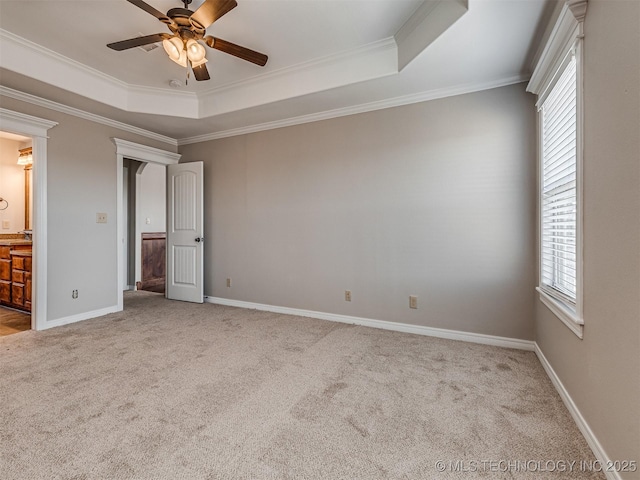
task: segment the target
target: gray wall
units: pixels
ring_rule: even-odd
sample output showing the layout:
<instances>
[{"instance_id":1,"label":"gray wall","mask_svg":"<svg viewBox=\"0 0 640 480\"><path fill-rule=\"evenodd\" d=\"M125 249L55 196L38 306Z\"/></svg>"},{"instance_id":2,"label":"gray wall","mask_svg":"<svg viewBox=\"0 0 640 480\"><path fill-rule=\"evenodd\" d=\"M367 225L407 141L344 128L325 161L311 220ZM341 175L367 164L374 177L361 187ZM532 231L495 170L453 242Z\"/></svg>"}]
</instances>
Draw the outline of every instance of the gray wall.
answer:
<instances>
[{"instance_id":1,"label":"gray wall","mask_svg":"<svg viewBox=\"0 0 640 480\"><path fill-rule=\"evenodd\" d=\"M139 221L142 232L165 232L166 228L166 167L163 165L149 163L142 172L139 196L140 206L140 217ZM149 224L146 223L146 219L150 220Z\"/></svg>"},{"instance_id":2,"label":"gray wall","mask_svg":"<svg viewBox=\"0 0 640 480\"><path fill-rule=\"evenodd\" d=\"M115 137L175 152L175 147L124 131L9 98L1 97L2 107L60 123L49 131L48 150L48 224L47 319L51 321L73 315L117 305L116 244L116 148L111 139ZM96 212L107 212L108 224L96 224ZM70 296L73 289L79 289L79 298L74 300Z\"/></svg>"},{"instance_id":3,"label":"gray wall","mask_svg":"<svg viewBox=\"0 0 640 480\"><path fill-rule=\"evenodd\" d=\"M535 114L533 100L521 84L478 93L180 147L183 162L205 160L205 294L210 296L523 339L532 339L535 268ZM407 308L410 293L419 297L419 310ZM344 302L345 289L352 290L353 302ZM233 278L233 288L226 288L226 277Z\"/></svg>"},{"instance_id":4,"label":"gray wall","mask_svg":"<svg viewBox=\"0 0 640 480\"><path fill-rule=\"evenodd\" d=\"M590 0L585 24L584 101L584 340L580 340L571 332L540 302L536 300L536 340L607 453L614 460L640 460L640 254L640 29L640 1L598 1ZM637 471L622 478L639 478Z\"/></svg>"}]
</instances>

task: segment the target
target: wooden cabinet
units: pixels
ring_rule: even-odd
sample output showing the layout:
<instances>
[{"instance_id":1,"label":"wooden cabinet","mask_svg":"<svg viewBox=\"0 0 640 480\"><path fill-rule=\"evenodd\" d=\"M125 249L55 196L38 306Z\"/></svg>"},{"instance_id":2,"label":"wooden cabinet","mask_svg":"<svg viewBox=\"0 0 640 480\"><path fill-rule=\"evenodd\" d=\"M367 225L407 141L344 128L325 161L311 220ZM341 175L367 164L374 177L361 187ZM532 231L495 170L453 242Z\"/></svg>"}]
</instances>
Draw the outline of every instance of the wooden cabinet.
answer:
<instances>
[{"instance_id":1,"label":"wooden cabinet","mask_svg":"<svg viewBox=\"0 0 640 480\"><path fill-rule=\"evenodd\" d=\"M22 244L18 245L0 245L0 304L28 311L31 311L32 267L32 248L30 244Z\"/></svg>"},{"instance_id":2,"label":"wooden cabinet","mask_svg":"<svg viewBox=\"0 0 640 480\"><path fill-rule=\"evenodd\" d=\"M32 260L31 251L26 251L16 250L11 252L12 272L11 303L17 307L29 311L31 310L31 282Z\"/></svg>"},{"instance_id":3,"label":"wooden cabinet","mask_svg":"<svg viewBox=\"0 0 640 480\"><path fill-rule=\"evenodd\" d=\"M142 256L142 277L138 289L161 293L165 293L166 261L166 232L157 232L155 233L142 233L142 244L141 248Z\"/></svg>"},{"instance_id":4,"label":"wooden cabinet","mask_svg":"<svg viewBox=\"0 0 640 480\"><path fill-rule=\"evenodd\" d=\"M0 246L0 302L5 304L10 303L11 299L11 258L10 254L11 246Z\"/></svg>"}]
</instances>

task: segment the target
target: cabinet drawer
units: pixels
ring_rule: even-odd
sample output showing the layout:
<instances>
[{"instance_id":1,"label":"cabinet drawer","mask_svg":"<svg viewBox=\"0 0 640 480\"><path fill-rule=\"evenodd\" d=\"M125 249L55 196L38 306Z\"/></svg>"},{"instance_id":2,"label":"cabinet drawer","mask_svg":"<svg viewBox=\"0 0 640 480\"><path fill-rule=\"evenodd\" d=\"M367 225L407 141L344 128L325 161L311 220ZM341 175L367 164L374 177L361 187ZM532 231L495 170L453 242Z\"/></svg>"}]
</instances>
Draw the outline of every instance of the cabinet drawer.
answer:
<instances>
[{"instance_id":1,"label":"cabinet drawer","mask_svg":"<svg viewBox=\"0 0 640 480\"><path fill-rule=\"evenodd\" d=\"M24 282L24 278L25 272L23 271L13 269L12 274L12 282L17 283L23 284Z\"/></svg>"},{"instance_id":2,"label":"cabinet drawer","mask_svg":"<svg viewBox=\"0 0 640 480\"><path fill-rule=\"evenodd\" d=\"M24 257L18 256L13 256L12 260L13 264L12 268L15 270L15 269L20 270L24 270L24 265L25 261Z\"/></svg>"}]
</instances>

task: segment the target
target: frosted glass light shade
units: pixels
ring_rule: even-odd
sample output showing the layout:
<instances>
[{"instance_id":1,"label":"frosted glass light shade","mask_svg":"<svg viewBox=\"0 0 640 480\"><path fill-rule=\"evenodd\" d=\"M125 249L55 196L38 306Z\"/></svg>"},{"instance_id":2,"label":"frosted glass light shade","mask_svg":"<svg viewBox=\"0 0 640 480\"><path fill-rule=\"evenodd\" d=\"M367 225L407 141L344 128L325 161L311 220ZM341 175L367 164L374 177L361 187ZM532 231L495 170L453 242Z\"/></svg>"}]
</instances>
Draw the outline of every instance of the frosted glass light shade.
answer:
<instances>
[{"instance_id":1,"label":"frosted glass light shade","mask_svg":"<svg viewBox=\"0 0 640 480\"><path fill-rule=\"evenodd\" d=\"M182 52L184 51L184 45L182 41L179 37L171 37L173 38L163 40L163 46L165 50L168 55L173 61L178 63Z\"/></svg>"},{"instance_id":2,"label":"frosted glass light shade","mask_svg":"<svg viewBox=\"0 0 640 480\"><path fill-rule=\"evenodd\" d=\"M199 62L201 62L205 58L206 52L205 48L199 43L193 39L189 39L186 44L187 54L189 59L194 65Z\"/></svg>"}]
</instances>

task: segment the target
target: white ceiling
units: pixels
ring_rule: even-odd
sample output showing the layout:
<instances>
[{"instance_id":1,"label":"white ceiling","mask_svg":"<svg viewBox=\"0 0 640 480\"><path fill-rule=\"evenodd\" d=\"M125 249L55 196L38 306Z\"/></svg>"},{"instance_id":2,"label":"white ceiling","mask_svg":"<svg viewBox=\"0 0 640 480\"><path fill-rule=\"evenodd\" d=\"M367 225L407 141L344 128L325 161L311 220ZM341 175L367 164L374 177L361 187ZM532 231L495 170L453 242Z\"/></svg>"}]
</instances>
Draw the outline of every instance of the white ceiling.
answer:
<instances>
[{"instance_id":1,"label":"white ceiling","mask_svg":"<svg viewBox=\"0 0 640 480\"><path fill-rule=\"evenodd\" d=\"M270 55L268 64L263 68L208 48L210 82L190 82L179 90L167 85L172 78L184 80L185 70L169 60L161 47L147 53L138 48L120 52L108 49L105 44L137 36L168 31L157 19L124 0L44 1L0 1L0 82L5 92L17 90L180 139L255 129L255 125L274 126L369 110L518 82L528 79L531 58L544 21L553 7L548 0L468 0L468 11L452 14L454 5L467 4L466 0L253 0L238 0L238 6L207 29L207 33ZM176 0L148 0L149 4L162 11L182 5ZM411 47L417 54L405 69L399 59ZM412 45L402 39L409 25L413 30ZM203 1L194 0L190 8L194 11Z\"/></svg>"}]
</instances>

